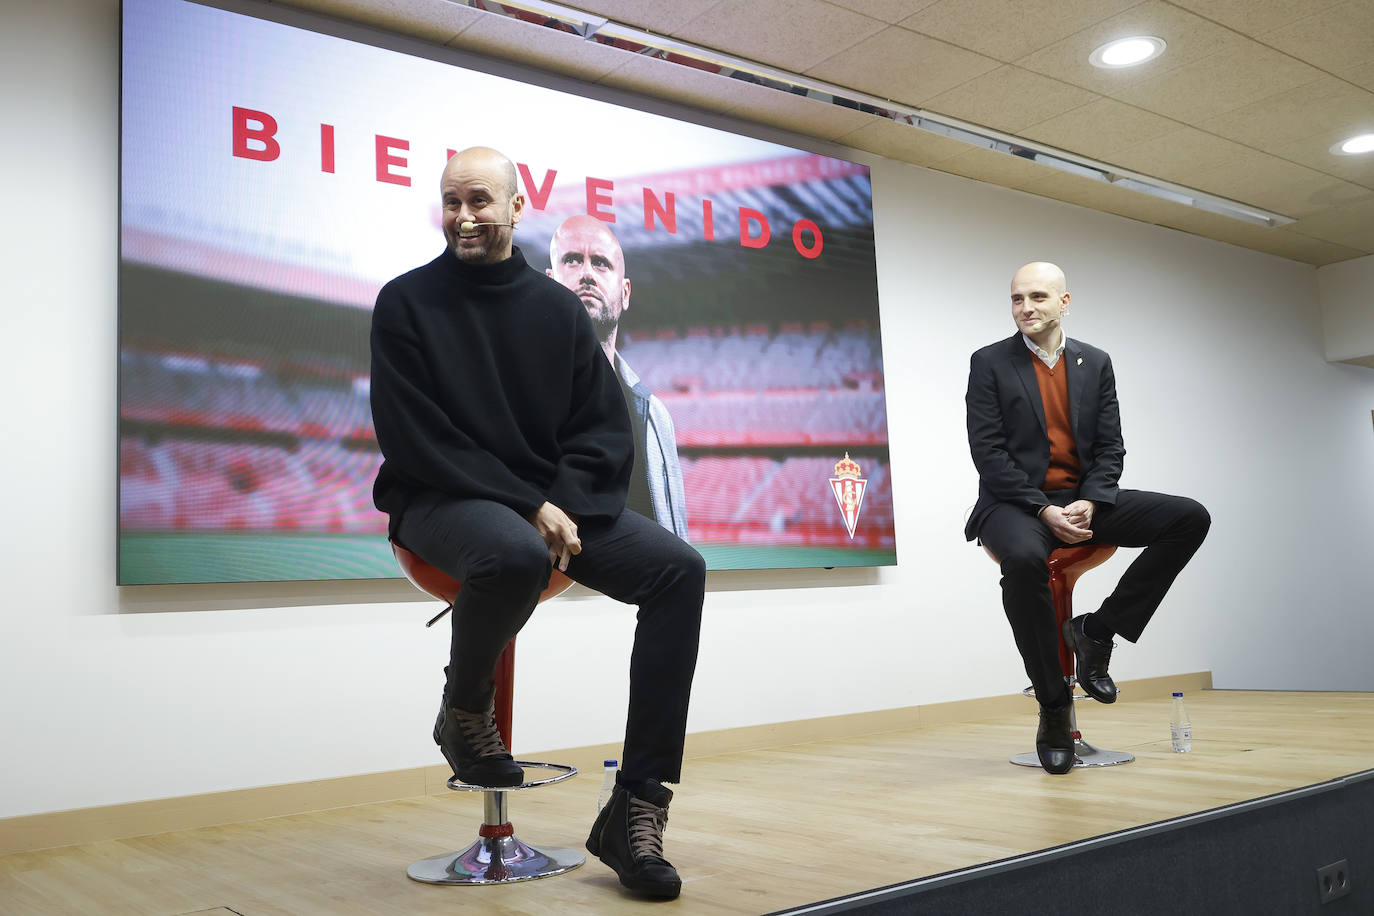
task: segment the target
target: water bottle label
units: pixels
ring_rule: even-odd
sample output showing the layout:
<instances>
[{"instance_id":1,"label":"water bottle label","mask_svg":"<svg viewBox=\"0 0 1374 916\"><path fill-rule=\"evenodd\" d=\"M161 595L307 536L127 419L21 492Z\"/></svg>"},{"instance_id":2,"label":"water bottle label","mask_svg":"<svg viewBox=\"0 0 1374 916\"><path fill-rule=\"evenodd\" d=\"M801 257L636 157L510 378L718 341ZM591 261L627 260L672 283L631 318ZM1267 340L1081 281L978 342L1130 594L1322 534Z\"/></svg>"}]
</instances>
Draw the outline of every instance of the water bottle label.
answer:
<instances>
[{"instance_id":1,"label":"water bottle label","mask_svg":"<svg viewBox=\"0 0 1374 916\"><path fill-rule=\"evenodd\" d=\"M1173 750L1178 753L1185 753L1191 751L1191 730L1190 726L1171 726L1171 733Z\"/></svg>"}]
</instances>

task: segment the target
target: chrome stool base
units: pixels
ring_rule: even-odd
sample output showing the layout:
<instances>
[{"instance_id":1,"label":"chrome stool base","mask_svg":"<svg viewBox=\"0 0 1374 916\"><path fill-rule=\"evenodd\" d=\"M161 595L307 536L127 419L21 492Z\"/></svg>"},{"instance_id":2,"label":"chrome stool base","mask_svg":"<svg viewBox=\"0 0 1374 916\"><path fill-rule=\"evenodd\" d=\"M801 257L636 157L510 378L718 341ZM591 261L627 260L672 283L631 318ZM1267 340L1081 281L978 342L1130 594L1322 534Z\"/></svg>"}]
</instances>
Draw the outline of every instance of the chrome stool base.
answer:
<instances>
[{"instance_id":1,"label":"chrome stool base","mask_svg":"<svg viewBox=\"0 0 1374 916\"><path fill-rule=\"evenodd\" d=\"M1133 762L1135 758L1131 753L1098 749L1080 738L1074 741L1075 753L1073 768L1112 766ZM1012 764L1029 767L1042 767L1037 754L1035 751L1014 755L1009 759Z\"/></svg>"},{"instance_id":2,"label":"chrome stool base","mask_svg":"<svg viewBox=\"0 0 1374 916\"><path fill-rule=\"evenodd\" d=\"M424 883L470 885L511 883L558 875L585 864L585 855L573 849L529 846L513 836L482 838L461 852L444 854L414 863L407 870L408 877Z\"/></svg>"},{"instance_id":3,"label":"chrome stool base","mask_svg":"<svg viewBox=\"0 0 1374 916\"><path fill-rule=\"evenodd\" d=\"M477 841L462 851L446 853L416 862L406 870L411 879L424 883L454 885L475 885L511 883L558 875L579 867L586 862L585 854L573 849L529 846L517 838L507 816L506 793L535 788L566 780L577 774L577 768L568 765L516 760L521 767L553 770L555 775L509 787L489 787L470 785L452 778L446 783L451 790L484 792L484 819Z\"/></svg>"}]
</instances>

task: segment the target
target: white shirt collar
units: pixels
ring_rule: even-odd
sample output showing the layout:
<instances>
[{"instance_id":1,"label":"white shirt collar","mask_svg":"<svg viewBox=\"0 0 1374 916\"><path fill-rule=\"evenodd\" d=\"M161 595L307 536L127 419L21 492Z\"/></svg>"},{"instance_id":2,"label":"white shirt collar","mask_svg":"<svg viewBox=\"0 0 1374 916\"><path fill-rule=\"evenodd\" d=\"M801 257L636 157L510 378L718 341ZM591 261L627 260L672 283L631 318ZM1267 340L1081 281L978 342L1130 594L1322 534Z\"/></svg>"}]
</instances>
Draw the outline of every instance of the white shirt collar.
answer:
<instances>
[{"instance_id":1,"label":"white shirt collar","mask_svg":"<svg viewBox=\"0 0 1374 916\"><path fill-rule=\"evenodd\" d=\"M1053 369L1064 351L1068 338L1062 331L1061 324L1061 342L1057 349L1052 353L1043 349L1033 342L1028 336L1023 333L1022 338L1026 345L1036 357L1040 359L1048 368Z\"/></svg>"}]
</instances>

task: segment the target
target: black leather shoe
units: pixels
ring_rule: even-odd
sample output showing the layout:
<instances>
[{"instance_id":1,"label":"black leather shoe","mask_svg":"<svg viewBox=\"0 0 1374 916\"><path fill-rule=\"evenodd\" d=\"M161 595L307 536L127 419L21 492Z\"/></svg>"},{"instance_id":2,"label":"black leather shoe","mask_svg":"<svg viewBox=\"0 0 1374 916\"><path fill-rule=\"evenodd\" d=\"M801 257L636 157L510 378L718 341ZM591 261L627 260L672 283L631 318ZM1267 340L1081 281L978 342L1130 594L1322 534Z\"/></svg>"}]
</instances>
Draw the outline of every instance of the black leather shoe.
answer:
<instances>
[{"instance_id":1,"label":"black leather shoe","mask_svg":"<svg viewBox=\"0 0 1374 916\"><path fill-rule=\"evenodd\" d=\"M1076 656L1076 673L1078 683L1090 697L1106 704L1114 703L1118 695L1118 690L1108 671L1113 644L1110 640L1103 642L1088 636L1083 629L1084 614L1065 621L1062 629L1063 639Z\"/></svg>"},{"instance_id":2,"label":"black leather shoe","mask_svg":"<svg viewBox=\"0 0 1374 916\"><path fill-rule=\"evenodd\" d=\"M475 713L441 703L433 735L456 777L462 782L472 785L495 787L507 787L519 785L524 782L524 772L504 746L494 719L494 705L489 705L484 713Z\"/></svg>"},{"instance_id":3,"label":"black leather shoe","mask_svg":"<svg viewBox=\"0 0 1374 916\"><path fill-rule=\"evenodd\" d=\"M617 781L611 797L593 824L586 848L616 872L622 885L634 892L648 897L671 899L679 897L682 882L676 870L663 856L662 842L673 792L660 784L653 782L632 792Z\"/></svg>"},{"instance_id":4,"label":"black leather shoe","mask_svg":"<svg viewBox=\"0 0 1374 916\"><path fill-rule=\"evenodd\" d=\"M1037 755L1042 766L1048 773L1058 775L1067 773L1072 769L1075 757L1071 725L1071 703L1055 708L1041 706L1036 741Z\"/></svg>"}]
</instances>

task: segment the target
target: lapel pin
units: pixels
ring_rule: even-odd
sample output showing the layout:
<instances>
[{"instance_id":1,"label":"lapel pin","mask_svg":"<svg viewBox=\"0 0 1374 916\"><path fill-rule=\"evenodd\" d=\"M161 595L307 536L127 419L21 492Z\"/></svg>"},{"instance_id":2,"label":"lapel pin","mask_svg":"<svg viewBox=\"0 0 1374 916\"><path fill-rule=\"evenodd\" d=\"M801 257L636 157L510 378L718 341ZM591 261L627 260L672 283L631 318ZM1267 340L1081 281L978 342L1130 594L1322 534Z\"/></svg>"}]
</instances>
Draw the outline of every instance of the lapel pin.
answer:
<instances>
[{"instance_id":1,"label":"lapel pin","mask_svg":"<svg viewBox=\"0 0 1374 916\"><path fill-rule=\"evenodd\" d=\"M1083 360L1080 356L1077 360L1077 365L1081 365L1083 361Z\"/></svg>"}]
</instances>

